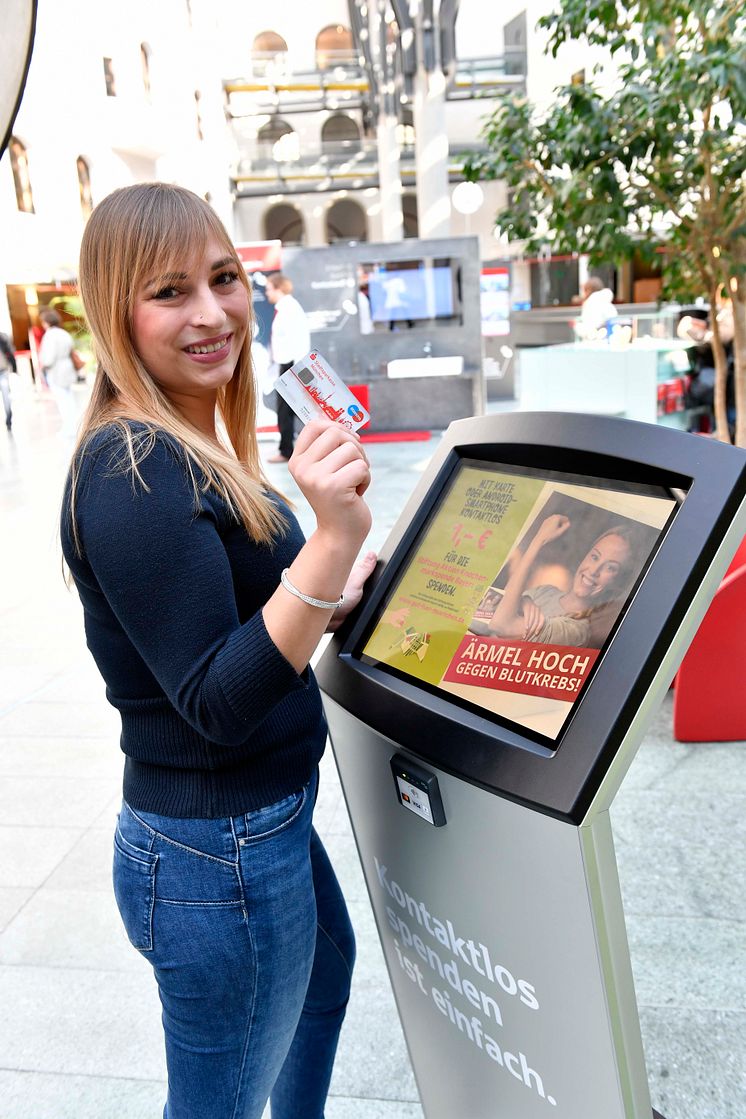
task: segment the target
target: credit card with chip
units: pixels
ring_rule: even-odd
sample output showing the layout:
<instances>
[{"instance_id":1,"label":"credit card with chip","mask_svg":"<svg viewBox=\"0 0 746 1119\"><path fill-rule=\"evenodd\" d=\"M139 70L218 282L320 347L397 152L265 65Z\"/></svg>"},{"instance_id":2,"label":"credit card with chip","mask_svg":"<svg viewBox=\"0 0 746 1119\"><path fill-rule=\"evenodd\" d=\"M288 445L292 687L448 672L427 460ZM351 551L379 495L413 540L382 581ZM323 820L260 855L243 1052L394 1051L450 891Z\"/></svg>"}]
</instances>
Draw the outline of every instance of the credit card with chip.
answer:
<instances>
[{"instance_id":1,"label":"credit card with chip","mask_svg":"<svg viewBox=\"0 0 746 1119\"><path fill-rule=\"evenodd\" d=\"M312 351L279 376L273 386L293 410L303 423L320 416L325 416L335 421L348 430L355 432L370 420L369 414L323 356L316 349Z\"/></svg>"}]
</instances>

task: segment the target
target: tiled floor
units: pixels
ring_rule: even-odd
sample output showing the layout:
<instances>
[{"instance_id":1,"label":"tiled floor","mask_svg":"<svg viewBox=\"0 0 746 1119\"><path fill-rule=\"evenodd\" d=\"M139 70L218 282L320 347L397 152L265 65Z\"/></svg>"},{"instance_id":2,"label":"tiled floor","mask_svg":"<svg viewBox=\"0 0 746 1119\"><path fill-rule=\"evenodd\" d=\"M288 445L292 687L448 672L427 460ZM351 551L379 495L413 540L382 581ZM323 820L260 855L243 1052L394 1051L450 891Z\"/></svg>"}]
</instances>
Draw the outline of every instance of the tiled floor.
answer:
<instances>
[{"instance_id":1,"label":"tiled floor","mask_svg":"<svg viewBox=\"0 0 746 1119\"><path fill-rule=\"evenodd\" d=\"M109 879L111 828L118 804L121 763L117 745L117 722L84 646L79 605L62 581L55 523L67 451L59 439L54 404L32 392L27 380L16 384L16 420L12 437L0 436L0 622L0 1107L0 1119L153 1119L162 1113L164 1075L157 996L146 964L127 944L114 906ZM615 802L612 814L653 1102L667 1119L744 1119L746 1104L746 743L686 746L672 742L670 709L664 705ZM326 755L316 821L337 867L357 930L359 953L353 996L336 1067L326 1119L423 1119L376 935L332 758ZM379 547L438 442L369 445L375 480L371 492L375 523L370 545ZM285 467L272 467L274 480L292 496Z\"/></svg>"}]
</instances>

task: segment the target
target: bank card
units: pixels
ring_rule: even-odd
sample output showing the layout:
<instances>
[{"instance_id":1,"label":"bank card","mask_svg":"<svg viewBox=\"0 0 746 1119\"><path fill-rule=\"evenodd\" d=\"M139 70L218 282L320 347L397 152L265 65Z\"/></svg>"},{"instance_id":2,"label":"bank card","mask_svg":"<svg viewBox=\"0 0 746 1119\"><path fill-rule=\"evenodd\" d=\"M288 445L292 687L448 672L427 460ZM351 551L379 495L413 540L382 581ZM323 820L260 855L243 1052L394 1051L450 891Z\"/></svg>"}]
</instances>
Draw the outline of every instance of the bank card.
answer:
<instances>
[{"instance_id":1,"label":"bank card","mask_svg":"<svg viewBox=\"0 0 746 1119\"><path fill-rule=\"evenodd\" d=\"M327 416L349 431L355 432L371 419L368 413L323 356L317 350L313 350L287 370L275 381L274 388L293 410L303 423L320 416Z\"/></svg>"}]
</instances>

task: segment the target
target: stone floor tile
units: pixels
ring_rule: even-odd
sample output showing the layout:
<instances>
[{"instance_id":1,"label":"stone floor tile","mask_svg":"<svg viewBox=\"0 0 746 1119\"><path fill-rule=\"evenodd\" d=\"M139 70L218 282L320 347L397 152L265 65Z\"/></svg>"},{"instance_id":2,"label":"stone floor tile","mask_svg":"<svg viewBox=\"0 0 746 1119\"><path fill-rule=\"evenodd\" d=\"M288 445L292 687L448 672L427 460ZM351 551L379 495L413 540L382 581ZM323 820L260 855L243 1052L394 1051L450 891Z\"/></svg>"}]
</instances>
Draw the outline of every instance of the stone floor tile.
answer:
<instances>
[{"instance_id":1,"label":"stone floor tile","mask_svg":"<svg viewBox=\"0 0 746 1119\"><path fill-rule=\"evenodd\" d=\"M45 735L50 736L101 738L110 737L113 742L117 741L119 733L119 721L115 710L95 703L83 705L77 703L73 705L62 700L49 702L36 700L13 708L0 718L0 735L21 736Z\"/></svg>"},{"instance_id":2,"label":"stone floor tile","mask_svg":"<svg viewBox=\"0 0 746 1119\"><path fill-rule=\"evenodd\" d=\"M51 818L61 827L89 827L101 813L117 788L114 780L93 780L70 776L50 777L4 777L0 783L0 826L44 826Z\"/></svg>"},{"instance_id":3,"label":"stone floor tile","mask_svg":"<svg viewBox=\"0 0 746 1119\"><path fill-rule=\"evenodd\" d=\"M2 1119L156 1119L161 1114L166 1092L165 1083L158 1081L90 1076L44 1074L0 1069L0 1094Z\"/></svg>"},{"instance_id":4,"label":"stone floor tile","mask_svg":"<svg viewBox=\"0 0 746 1119\"><path fill-rule=\"evenodd\" d=\"M325 1111L325 1119L423 1119L423 1113L419 1102L411 1102L400 1099L391 1100L371 1099L357 1099L353 1097L340 1097L330 1096Z\"/></svg>"},{"instance_id":5,"label":"stone floor tile","mask_svg":"<svg viewBox=\"0 0 746 1119\"><path fill-rule=\"evenodd\" d=\"M0 887L0 934L6 928L34 892L33 888L25 887Z\"/></svg>"},{"instance_id":6,"label":"stone floor tile","mask_svg":"<svg viewBox=\"0 0 746 1119\"><path fill-rule=\"evenodd\" d=\"M73 847L82 834L82 829L54 827L38 827L0 826L0 887L39 887Z\"/></svg>"},{"instance_id":7,"label":"stone floor tile","mask_svg":"<svg viewBox=\"0 0 746 1119\"><path fill-rule=\"evenodd\" d=\"M58 891L93 891L111 893L112 885L113 828L93 827L82 833L78 841L48 878L43 888Z\"/></svg>"},{"instance_id":8,"label":"stone floor tile","mask_svg":"<svg viewBox=\"0 0 746 1119\"><path fill-rule=\"evenodd\" d=\"M0 1022L0 1051L3 1067L7 1070L102 1077L133 1078L158 1081L166 1078L158 994L149 966L143 960L143 969L119 972L43 967L0 966L0 1005L4 1007Z\"/></svg>"},{"instance_id":9,"label":"stone floor tile","mask_svg":"<svg viewBox=\"0 0 746 1119\"><path fill-rule=\"evenodd\" d=\"M338 1048L338 1057L332 1078L331 1091L334 1095L415 1102L419 1099L404 1039L392 995L379 984L363 990L359 989L350 1001Z\"/></svg>"},{"instance_id":10,"label":"stone floor tile","mask_svg":"<svg viewBox=\"0 0 746 1119\"><path fill-rule=\"evenodd\" d=\"M117 910L112 891L62 891L45 887L37 891L0 936L0 965L92 970L106 972L139 970L148 966L128 942Z\"/></svg>"},{"instance_id":11,"label":"stone floor tile","mask_svg":"<svg viewBox=\"0 0 746 1119\"><path fill-rule=\"evenodd\" d=\"M10 777L73 777L77 779L94 779L111 778L120 783L123 765L123 756L116 741L108 738L90 738L46 736L41 737L0 735L0 781Z\"/></svg>"},{"instance_id":12,"label":"stone floor tile","mask_svg":"<svg viewBox=\"0 0 746 1119\"><path fill-rule=\"evenodd\" d=\"M642 1008L641 1025L653 1105L665 1119L744 1119L746 1098L746 1015L743 1011L691 1010L672 1011L668 1009Z\"/></svg>"},{"instance_id":13,"label":"stone floor tile","mask_svg":"<svg viewBox=\"0 0 746 1119\"><path fill-rule=\"evenodd\" d=\"M746 813L742 796L715 797L714 793L706 793L680 800L668 793L634 791L619 798L612 806L611 819L623 898L627 913L668 916L716 917L722 919L743 920L746 895Z\"/></svg>"},{"instance_id":14,"label":"stone floor tile","mask_svg":"<svg viewBox=\"0 0 746 1119\"><path fill-rule=\"evenodd\" d=\"M642 917L627 915L627 930L639 1005L661 1008L672 1006L679 1008L726 1009L746 1007L746 939L743 922L696 918Z\"/></svg>"}]
</instances>

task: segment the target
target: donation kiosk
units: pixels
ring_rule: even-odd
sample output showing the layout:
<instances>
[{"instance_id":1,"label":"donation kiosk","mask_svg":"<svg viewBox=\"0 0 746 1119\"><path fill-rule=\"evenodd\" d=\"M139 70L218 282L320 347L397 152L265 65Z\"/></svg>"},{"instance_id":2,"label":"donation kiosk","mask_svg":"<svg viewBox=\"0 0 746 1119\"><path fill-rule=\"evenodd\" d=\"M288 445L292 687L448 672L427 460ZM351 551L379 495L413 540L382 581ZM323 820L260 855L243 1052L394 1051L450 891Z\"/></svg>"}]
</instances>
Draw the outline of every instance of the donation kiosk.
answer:
<instances>
[{"instance_id":1,"label":"donation kiosk","mask_svg":"<svg viewBox=\"0 0 746 1119\"><path fill-rule=\"evenodd\" d=\"M626 420L568 414L525 413L455 421L391 534L361 606L331 643L317 667L338 768L426 1119L652 1119L651 1107L608 810L646 728L745 530L746 453L705 438Z\"/></svg>"}]
</instances>

